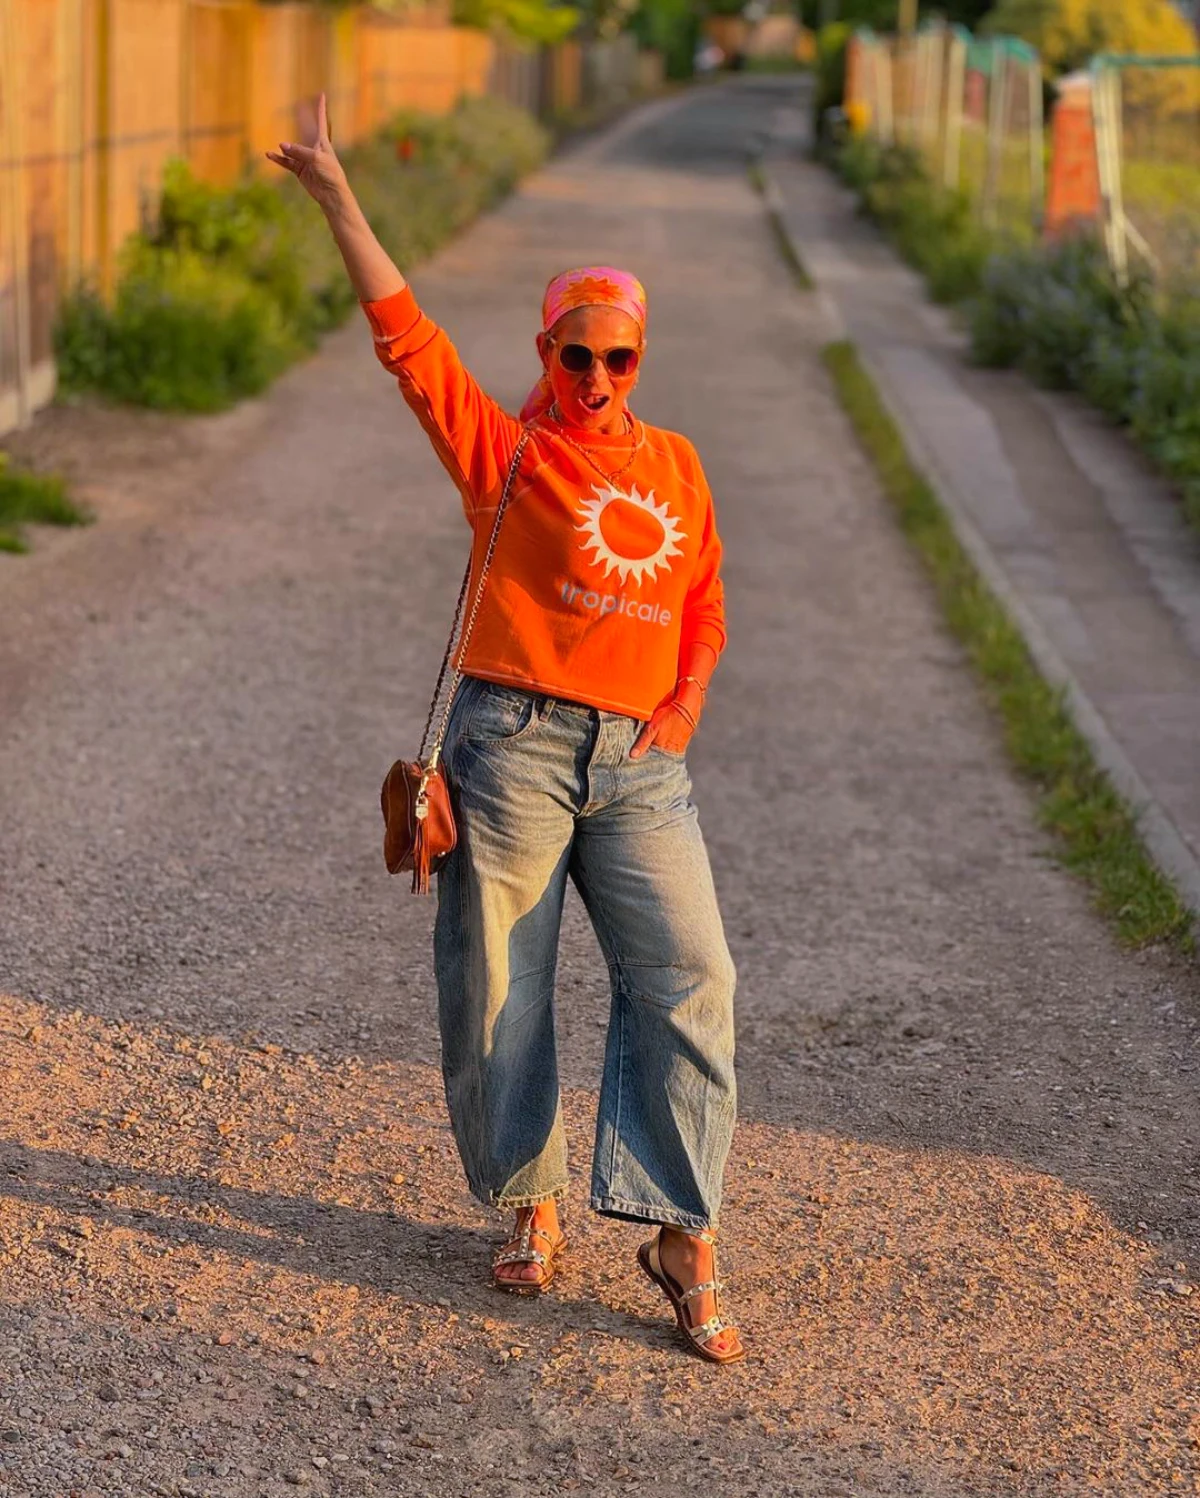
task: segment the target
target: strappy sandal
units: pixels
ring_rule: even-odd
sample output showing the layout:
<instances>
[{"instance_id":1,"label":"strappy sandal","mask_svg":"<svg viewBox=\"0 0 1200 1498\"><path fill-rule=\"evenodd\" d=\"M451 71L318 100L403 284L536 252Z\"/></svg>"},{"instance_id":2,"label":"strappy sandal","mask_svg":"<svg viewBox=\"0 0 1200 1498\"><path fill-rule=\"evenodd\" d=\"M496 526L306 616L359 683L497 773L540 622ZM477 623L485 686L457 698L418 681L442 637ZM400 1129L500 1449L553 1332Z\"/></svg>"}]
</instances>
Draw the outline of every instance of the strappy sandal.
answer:
<instances>
[{"instance_id":1,"label":"strappy sandal","mask_svg":"<svg viewBox=\"0 0 1200 1498\"><path fill-rule=\"evenodd\" d=\"M746 1348L739 1343L737 1350L729 1353L716 1353L705 1345L722 1331L737 1331L736 1327L721 1319L718 1293L725 1287L715 1279L700 1283L684 1290L663 1267L660 1255L661 1229L659 1235L640 1246L637 1252L638 1262L643 1271L667 1296L675 1313L678 1328L686 1337L690 1350L703 1359L718 1364L736 1363L746 1356ZM691 1326L688 1303L705 1292L712 1292L717 1302L717 1313L699 1326ZM682 1230L708 1244L715 1246L715 1235L704 1231ZM712 1270L716 1274L715 1250Z\"/></svg>"},{"instance_id":2,"label":"strappy sandal","mask_svg":"<svg viewBox=\"0 0 1200 1498\"><path fill-rule=\"evenodd\" d=\"M561 1231L556 1239L533 1225L533 1208L528 1208L529 1215L522 1224L518 1216L519 1233L499 1250L493 1261L493 1285L499 1290L520 1295L539 1295L551 1285L557 1271L557 1261L567 1246L567 1237ZM515 1263L538 1264L542 1274L536 1279L511 1279L501 1277L497 1272L501 1266ZM533 1247L532 1241L539 1238L545 1246L545 1251Z\"/></svg>"}]
</instances>

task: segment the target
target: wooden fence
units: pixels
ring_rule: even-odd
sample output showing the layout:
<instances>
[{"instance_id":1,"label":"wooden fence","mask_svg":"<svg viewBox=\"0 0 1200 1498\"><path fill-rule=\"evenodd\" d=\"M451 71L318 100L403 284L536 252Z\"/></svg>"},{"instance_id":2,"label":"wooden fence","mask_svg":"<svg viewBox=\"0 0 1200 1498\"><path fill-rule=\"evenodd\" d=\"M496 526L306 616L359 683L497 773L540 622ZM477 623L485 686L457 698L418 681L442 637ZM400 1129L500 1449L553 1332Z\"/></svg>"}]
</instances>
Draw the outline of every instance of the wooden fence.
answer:
<instances>
[{"instance_id":1,"label":"wooden fence","mask_svg":"<svg viewBox=\"0 0 1200 1498\"><path fill-rule=\"evenodd\" d=\"M256 4L251 0L0 0L0 433L22 423L53 394L52 330L59 296L85 279L111 291L120 244L140 225L170 157L183 157L205 181L227 184L271 145L292 135L295 103L324 88L335 141L347 144L370 134L401 107L447 112L461 97L494 93L542 114L570 112L586 102L587 70L577 42L539 53L499 47L487 34L450 26L445 5L434 3L396 15L362 7L339 10L311 3ZM640 80L637 52L620 49L630 92Z\"/></svg>"}]
</instances>

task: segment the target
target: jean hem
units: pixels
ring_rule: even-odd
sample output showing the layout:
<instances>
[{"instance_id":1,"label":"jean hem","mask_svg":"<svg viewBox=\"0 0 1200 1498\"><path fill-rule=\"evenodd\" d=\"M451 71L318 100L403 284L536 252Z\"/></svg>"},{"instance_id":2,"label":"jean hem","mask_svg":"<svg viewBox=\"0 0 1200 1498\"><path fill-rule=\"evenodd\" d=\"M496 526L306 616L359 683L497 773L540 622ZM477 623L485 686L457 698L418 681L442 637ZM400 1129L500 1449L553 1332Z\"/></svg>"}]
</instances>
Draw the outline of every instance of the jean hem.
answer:
<instances>
[{"instance_id":1,"label":"jean hem","mask_svg":"<svg viewBox=\"0 0 1200 1498\"><path fill-rule=\"evenodd\" d=\"M591 1209L600 1215L623 1220L645 1222L658 1225L662 1224L688 1229L714 1230L713 1220L707 1215L685 1212L675 1208L659 1204L635 1203L611 1196L591 1196L589 1204Z\"/></svg>"},{"instance_id":2,"label":"jean hem","mask_svg":"<svg viewBox=\"0 0 1200 1498\"><path fill-rule=\"evenodd\" d=\"M471 1186L472 1194L483 1204L503 1211L518 1210L550 1201L561 1203L567 1196L568 1188L565 1184L548 1191L509 1195L500 1192L478 1189Z\"/></svg>"}]
</instances>

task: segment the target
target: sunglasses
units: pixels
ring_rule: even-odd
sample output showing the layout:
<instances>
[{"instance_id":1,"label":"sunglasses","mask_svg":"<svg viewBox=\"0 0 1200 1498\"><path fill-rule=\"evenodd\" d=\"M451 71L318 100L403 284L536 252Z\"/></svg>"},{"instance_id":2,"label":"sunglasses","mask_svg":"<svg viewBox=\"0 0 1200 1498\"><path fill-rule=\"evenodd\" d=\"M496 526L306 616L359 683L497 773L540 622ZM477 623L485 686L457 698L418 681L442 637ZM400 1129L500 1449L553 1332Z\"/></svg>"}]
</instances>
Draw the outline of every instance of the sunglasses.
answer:
<instances>
[{"instance_id":1,"label":"sunglasses","mask_svg":"<svg viewBox=\"0 0 1200 1498\"><path fill-rule=\"evenodd\" d=\"M597 358L601 358L609 374L615 378L624 378L634 374L640 364L641 350L626 346L613 347L600 353L581 343L567 343L556 346L559 363L564 370L573 375L582 375L588 372Z\"/></svg>"}]
</instances>

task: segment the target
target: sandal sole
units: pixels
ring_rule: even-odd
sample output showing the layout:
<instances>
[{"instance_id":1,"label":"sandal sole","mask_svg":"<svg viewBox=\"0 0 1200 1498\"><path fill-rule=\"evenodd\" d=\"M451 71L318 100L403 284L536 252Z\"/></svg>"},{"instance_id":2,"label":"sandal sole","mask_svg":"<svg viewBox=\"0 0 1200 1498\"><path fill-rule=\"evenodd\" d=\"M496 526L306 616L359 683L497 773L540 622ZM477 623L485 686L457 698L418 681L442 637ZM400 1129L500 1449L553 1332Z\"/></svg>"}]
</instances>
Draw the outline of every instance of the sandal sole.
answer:
<instances>
[{"instance_id":1,"label":"sandal sole","mask_svg":"<svg viewBox=\"0 0 1200 1498\"><path fill-rule=\"evenodd\" d=\"M654 1270L649 1261L645 1245L640 1245L637 1251L637 1261L645 1276L665 1294L674 1312L678 1330L690 1352L702 1360L717 1365L724 1365L742 1361L747 1355L747 1349L742 1345L736 1353L719 1355L706 1350L704 1344L696 1341L689 1333L682 1305L669 1285Z\"/></svg>"}]
</instances>

